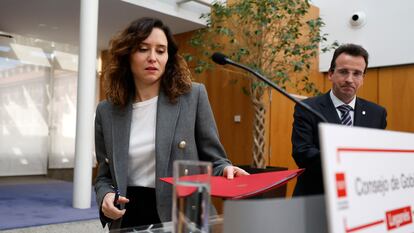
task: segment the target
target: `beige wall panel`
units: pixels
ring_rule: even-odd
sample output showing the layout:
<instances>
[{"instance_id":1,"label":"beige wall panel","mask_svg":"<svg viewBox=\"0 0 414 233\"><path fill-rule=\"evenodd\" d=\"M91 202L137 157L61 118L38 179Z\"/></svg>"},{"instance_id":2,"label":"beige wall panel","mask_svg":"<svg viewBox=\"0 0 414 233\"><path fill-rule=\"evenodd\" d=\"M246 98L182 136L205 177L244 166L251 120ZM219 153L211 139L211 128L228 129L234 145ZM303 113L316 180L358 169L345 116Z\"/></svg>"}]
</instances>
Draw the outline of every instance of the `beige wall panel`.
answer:
<instances>
[{"instance_id":1,"label":"beige wall panel","mask_svg":"<svg viewBox=\"0 0 414 233\"><path fill-rule=\"evenodd\" d=\"M387 109L388 113L387 119L388 123L387 129L399 131L414 132L414 90L414 65L408 65L406 66L400 66L384 68L381 68L379 72L379 103Z\"/></svg>"},{"instance_id":2,"label":"beige wall panel","mask_svg":"<svg viewBox=\"0 0 414 233\"><path fill-rule=\"evenodd\" d=\"M270 165L275 166L286 167L290 169L296 169L297 167L292 157L292 153L291 134L292 130L293 118L294 103L281 94L276 91L272 91L272 95L271 114L270 133L271 131L270 142L271 148ZM292 181L288 183L287 191L287 195L291 196L294 187L296 182Z\"/></svg>"},{"instance_id":3,"label":"beige wall panel","mask_svg":"<svg viewBox=\"0 0 414 233\"><path fill-rule=\"evenodd\" d=\"M201 75L196 76L196 81L204 83L206 86L211 104L219 131L221 141L227 152L229 159L234 163L240 165L250 165L252 161L252 133L253 109L249 97L242 92L242 86L248 85L248 80L244 74L227 69L218 68L213 71L206 72ZM241 119L240 123L234 122L234 116L239 115Z\"/></svg>"},{"instance_id":4,"label":"beige wall panel","mask_svg":"<svg viewBox=\"0 0 414 233\"><path fill-rule=\"evenodd\" d=\"M360 97L378 104L378 69L368 69L368 70L364 78L363 85L358 91L357 95Z\"/></svg>"},{"instance_id":5,"label":"beige wall panel","mask_svg":"<svg viewBox=\"0 0 414 233\"><path fill-rule=\"evenodd\" d=\"M194 31L190 31L190 32L181 33L181 34L174 35L174 38L178 46L179 50L178 49L179 54L183 55L184 54L190 54L193 56L198 56L196 48L192 47L189 42L194 33ZM187 65L191 68L192 68L196 65L192 62L191 62Z\"/></svg>"}]
</instances>

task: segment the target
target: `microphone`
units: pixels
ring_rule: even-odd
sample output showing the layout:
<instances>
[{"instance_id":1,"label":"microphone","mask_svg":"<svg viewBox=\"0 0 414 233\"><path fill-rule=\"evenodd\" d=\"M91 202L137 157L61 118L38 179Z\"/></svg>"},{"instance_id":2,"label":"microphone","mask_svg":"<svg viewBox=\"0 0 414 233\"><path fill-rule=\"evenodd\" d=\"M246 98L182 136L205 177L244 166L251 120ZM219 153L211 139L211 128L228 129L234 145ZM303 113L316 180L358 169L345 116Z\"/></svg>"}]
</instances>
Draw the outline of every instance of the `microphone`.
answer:
<instances>
[{"instance_id":1,"label":"microphone","mask_svg":"<svg viewBox=\"0 0 414 233\"><path fill-rule=\"evenodd\" d=\"M251 73L264 82L268 85L275 89L280 93L305 109L319 118L324 122L328 122L324 116L317 111L310 107L309 105L298 100L281 88L265 77L256 71L244 65L237 63L233 61L223 54L219 53L220 52L215 52L211 57L214 62L220 65L230 64L231 65L238 67Z\"/></svg>"},{"instance_id":2,"label":"microphone","mask_svg":"<svg viewBox=\"0 0 414 233\"><path fill-rule=\"evenodd\" d=\"M13 36L8 34L5 34L0 32L0 37L13 38Z\"/></svg>"},{"instance_id":3,"label":"microphone","mask_svg":"<svg viewBox=\"0 0 414 233\"><path fill-rule=\"evenodd\" d=\"M231 63L231 60L229 59L223 54L216 52L212 55L212 60L216 63L222 65L224 65L228 63Z\"/></svg>"}]
</instances>

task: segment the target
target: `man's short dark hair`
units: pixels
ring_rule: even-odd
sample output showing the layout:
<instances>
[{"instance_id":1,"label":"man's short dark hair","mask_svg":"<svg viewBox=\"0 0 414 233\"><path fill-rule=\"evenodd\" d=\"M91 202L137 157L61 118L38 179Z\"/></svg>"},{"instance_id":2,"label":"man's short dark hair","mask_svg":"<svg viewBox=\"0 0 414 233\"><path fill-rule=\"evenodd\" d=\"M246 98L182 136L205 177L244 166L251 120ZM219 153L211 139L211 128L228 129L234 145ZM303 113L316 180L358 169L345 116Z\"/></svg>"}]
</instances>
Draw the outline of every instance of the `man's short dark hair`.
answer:
<instances>
[{"instance_id":1,"label":"man's short dark hair","mask_svg":"<svg viewBox=\"0 0 414 233\"><path fill-rule=\"evenodd\" d=\"M332 72L335 70L336 66L336 60L340 54L344 53L353 56L361 56L364 58L366 65L364 70L364 74L366 72L368 65L368 61L369 55L368 53L362 46L354 44L344 44L340 46L335 50L330 66L329 71Z\"/></svg>"}]
</instances>

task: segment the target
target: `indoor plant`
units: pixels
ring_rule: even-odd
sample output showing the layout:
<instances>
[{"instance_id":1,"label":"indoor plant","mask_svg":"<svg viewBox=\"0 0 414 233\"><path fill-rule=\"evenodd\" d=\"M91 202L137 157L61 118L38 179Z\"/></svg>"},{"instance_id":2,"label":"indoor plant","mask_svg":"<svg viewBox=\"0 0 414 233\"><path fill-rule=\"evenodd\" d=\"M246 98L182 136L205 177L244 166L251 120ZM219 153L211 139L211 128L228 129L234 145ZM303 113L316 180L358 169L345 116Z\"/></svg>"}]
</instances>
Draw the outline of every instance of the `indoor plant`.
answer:
<instances>
[{"instance_id":1,"label":"indoor plant","mask_svg":"<svg viewBox=\"0 0 414 233\"><path fill-rule=\"evenodd\" d=\"M244 64L258 71L283 88L292 88L298 93L306 93L314 95L319 93L313 82L309 81L309 72L312 60L318 55L320 42L325 40L325 35L320 35L320 27L324 25L320 17L307 19L307 14L311 6L306 0L264 0L258 1L240 0L228 5L217 2L212 5L211 13L201 16L207 20L207 27L196 31L190 41L191 45L201 51L202 56L185 55L188 61L195 60L195 72L200 73L213 66L210 61L211 54L216 51L224 51L230 59ZM264 95L268 87L264 83L252 78L248 87L243 88L245 93L249 95L254 107L253 142L253 167L262 168L266 167L265 144L265 120L266 108L264 104Z\"/></svg>"}]
</instances>

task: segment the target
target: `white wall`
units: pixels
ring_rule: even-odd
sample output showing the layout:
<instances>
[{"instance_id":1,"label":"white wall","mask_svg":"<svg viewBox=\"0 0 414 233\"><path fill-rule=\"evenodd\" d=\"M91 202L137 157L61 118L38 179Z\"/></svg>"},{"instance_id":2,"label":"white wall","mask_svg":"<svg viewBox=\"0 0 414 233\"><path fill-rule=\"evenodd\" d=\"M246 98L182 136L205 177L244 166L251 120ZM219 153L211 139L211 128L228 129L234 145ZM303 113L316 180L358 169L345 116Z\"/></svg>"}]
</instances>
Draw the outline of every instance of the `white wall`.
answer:
<instances>
[{"instance_id":1,"label":"white wall","mask_svg":"<svg viewBox=\"0 0 414 233\"><path fill-rule=\"evenodd\" d=\"M316 0L312 0L311 3L320 8L320 14L326 25L323 29L323 33L328 33L328 41L332 42L336 40L340 43L354 43L359 44L366 48L370 54L369 67L380 67L414 63L414 0ZM353 12L361 11L365 13L366 17L366 23L363 27L359 28L352 27L349 22ZM319 67L321 72L328 70L333 51L321 55Z\"/></svg>"},{"instance_id":2,"label":"white wall","mask_svg":"<svg viewBox=\"0 0 414 233\"><path fill-rule=\"evenodd\" d=\"M144 0L121 0L126 2L143 7L147 8L156 12L160 12L160 13L173 16L187 20L204 26L206 23L206 19L200 19L200 14L205 14L210 12L210 8L207 4L213 4L215 1L224 3L227 1L221 0L187 0L158 0L154 1ZM206 4L202 4L203 1ZM182 4L176 4L181 3Z\"/></svg>"}]
</instances>

